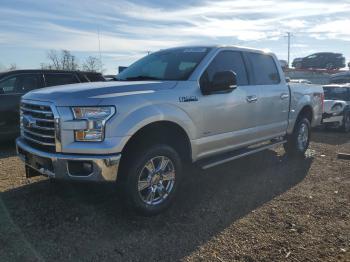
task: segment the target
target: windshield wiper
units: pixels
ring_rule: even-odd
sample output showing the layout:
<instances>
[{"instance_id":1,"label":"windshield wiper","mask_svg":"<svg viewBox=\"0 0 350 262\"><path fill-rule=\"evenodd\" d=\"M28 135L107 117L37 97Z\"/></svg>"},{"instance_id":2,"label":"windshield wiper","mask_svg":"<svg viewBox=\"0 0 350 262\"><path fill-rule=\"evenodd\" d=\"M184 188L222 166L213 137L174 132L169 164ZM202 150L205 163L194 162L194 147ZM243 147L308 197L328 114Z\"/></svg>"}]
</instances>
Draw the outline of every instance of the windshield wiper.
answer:
<instances>
[{"instance_id":1,"label":"windshield wiper","mask_svg":"<svg viewBox=\"0 0 350 262\"><path fill-rule=\"evenodd\" d=\"M161 79L156 77L148 76L138 75L140 76L131 77L127 77L124 79L123 80L131 81L135 81L150 80L163 80Z\"/></svg>"}]
</instances>

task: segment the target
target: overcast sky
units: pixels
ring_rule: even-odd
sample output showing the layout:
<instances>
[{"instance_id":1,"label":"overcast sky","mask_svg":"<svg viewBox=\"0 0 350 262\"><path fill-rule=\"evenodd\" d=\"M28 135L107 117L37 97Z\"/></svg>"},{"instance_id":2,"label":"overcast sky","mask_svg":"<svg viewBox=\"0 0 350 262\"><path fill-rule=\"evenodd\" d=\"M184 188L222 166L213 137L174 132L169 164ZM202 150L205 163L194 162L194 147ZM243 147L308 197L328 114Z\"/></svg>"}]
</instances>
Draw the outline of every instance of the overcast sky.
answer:
<instances>
[{"instance_id":1,"label":"overcast sky","mask_svg":"<svg viewBox=\"0 0 350 262\"><path fill-rule=\"evenodd\" d=\"M350 60L350 0L323 1L267 0L208 1L204 0L136 0L132 1L124 0L74 0L69 1L47 0L1 0L0 13L0 66L6 66L15 62L19 68L38 68L42 62L47 62L46 54L49 49L69 49L82 63L88 55L98 56L98 31L100 31L100 38L102 58L107 73L115 73L119 65L127 65L151 51L182 45L213 44L240 45L270 50L276 53L280 59L287 59L287 40L285 36L288 31L293 33L291 54L292 58L307 55L314 52L324 51L341 52Z\"/></svg>"}]
</instances>

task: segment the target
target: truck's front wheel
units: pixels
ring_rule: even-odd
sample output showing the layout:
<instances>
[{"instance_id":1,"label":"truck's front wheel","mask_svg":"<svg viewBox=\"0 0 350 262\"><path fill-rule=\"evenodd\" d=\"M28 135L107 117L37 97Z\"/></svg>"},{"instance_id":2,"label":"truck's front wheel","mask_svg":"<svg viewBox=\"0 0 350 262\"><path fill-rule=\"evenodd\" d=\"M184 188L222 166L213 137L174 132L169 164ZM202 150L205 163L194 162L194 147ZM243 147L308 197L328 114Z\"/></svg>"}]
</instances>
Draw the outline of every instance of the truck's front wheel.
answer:
<instances>
[{"instance_id":1,"label":"truck's front wheel","mask_svg":"<svg viewBox=\"0 0 350 262\"><path fill-rule=\"evenodd\" d=\"M171 204L176 193L181 176L182 170L182 164L181 159L176 151L171 147L167 145L155 145L139 152L129 161L126 170L124 188L128 204L139 212L145 215L154 215L161 212Z\"/></svg>"},{"instance_id":2,"label":"truck's front wheel","mask_svg":"<svg viewBox=\"0 0 350 262\"><path fill-rule=\"evenodd\" d=\"M287 136L287 143L284 144L284 148L287 154L291 156L303 157L305 153L309 146L310 141L311 125L309 120L305 117L300 117L297 121L293 132L291 135Z\"/></svg>"}]
</instances>

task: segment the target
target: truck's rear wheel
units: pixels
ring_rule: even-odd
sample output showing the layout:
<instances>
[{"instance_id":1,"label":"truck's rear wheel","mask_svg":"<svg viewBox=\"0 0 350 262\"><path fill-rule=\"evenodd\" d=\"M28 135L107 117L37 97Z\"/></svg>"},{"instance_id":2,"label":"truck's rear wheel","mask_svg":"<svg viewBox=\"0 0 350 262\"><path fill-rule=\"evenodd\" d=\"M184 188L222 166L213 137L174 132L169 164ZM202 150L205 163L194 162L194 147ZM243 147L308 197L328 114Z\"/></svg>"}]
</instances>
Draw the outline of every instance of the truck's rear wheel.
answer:
<instances>
[{"instance_id":1,"label":"truck's rear wheel","mask_svg":"<svg viewBox=\"0 0 350 262\"><path fill-rule=\"evenodd\" d=\"M284 144L284 148L287 154L291 156L302 157L306 154L305 153L309 146L310 141L311 127L310 121L305 117L300 117L297 121L293 133L287 137L287 143Z\"/></svg>"},{"instance_id":2,"label":"truck's rear wheel","mask_svg":"<svg viewBox=\"0 0 350 262\"><path fill-rule=\"evenodd\" d=\"M167 145L155 145L143 150L128 161L128 166L126 170L124 185L124 190L128 205L129 205L138 212L147 215L154 215L159 213L168 208L173 201L181 178L182 168L182 162L177 152L171 147Z\"/></svg>"}]
</instances>

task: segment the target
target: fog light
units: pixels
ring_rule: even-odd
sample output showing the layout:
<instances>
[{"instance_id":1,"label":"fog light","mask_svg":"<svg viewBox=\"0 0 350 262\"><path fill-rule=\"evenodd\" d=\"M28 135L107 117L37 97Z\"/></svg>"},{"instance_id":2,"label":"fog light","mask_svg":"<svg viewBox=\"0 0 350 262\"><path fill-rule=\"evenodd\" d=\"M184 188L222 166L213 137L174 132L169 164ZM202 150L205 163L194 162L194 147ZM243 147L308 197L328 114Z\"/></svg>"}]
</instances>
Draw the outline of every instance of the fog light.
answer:
<instances>
[{"instance_id":1,"label":"fog light","mask_svg":"<svg viewBox=\"0 0 350 262\"><path fill-rule=\"evenodd\" d=\"M75 176L89 176L93 171L93 166L92 162L86 161L68 161L68 171L70 175Z\"/></svg>"}]
</instances>

